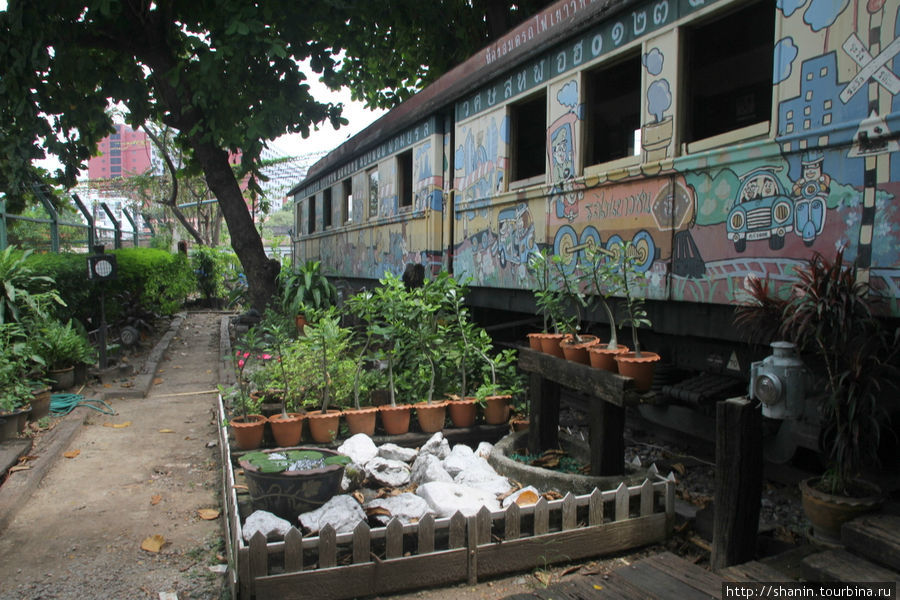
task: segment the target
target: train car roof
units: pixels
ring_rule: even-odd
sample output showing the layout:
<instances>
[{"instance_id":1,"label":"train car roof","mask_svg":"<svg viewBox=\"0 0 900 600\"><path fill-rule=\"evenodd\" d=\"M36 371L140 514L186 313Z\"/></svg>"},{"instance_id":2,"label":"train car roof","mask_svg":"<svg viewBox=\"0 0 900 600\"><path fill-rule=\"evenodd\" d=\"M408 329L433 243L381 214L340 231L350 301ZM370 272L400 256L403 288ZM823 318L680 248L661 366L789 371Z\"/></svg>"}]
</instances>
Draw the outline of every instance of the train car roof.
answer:
<instances>
[{"instance_id":1,"label":"train car roof","mask_svg":"<svg viewBox=\"0 0 900 600\"><path fill-rule=\"evenodd\" d=\"M560 0L522 23L443 75L425 88L386 113L366 128L316 162L307 172L307 177L287 193L292 196L324 175L377 145L391 135L444 108L513 66L527 60L575 33L583 30L642 0ZM530 27L534 27L537 22L551 23L530 38L526 39ZM518 45L507 46L507 42L525 34L526 40Z\"/></svg>"}]
</instances>

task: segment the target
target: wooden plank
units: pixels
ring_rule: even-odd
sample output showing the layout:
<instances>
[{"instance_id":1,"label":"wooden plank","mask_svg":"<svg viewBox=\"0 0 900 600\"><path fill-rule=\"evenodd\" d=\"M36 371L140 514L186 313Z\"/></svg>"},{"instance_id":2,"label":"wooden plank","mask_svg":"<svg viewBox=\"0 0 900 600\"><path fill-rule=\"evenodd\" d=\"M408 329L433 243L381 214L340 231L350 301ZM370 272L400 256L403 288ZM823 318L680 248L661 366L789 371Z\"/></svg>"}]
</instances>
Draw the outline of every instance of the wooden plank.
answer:
<instances>
[{"instance_id":1,"label":"wooden plank","mask_svg":"<svg viewBox=\"0 0 900 600\"><path fill-rule=\"evenodd\" d=\"M615 574L636 587L654 596L662 598L677 598L681 600L720 600L721 594L721 586L717 589L714 595L699 590L667 573L655 569L652 564L642 560L626 567L616 569Z\"/></svg>"},{"instance_id":2,"label":"wooden plank","mask_svg":"<svg viewBox=\"0 0 900 600\"><path fill-rule=\"evenodd\" d=\"M292 527L285 536L284 563L285 571L303 571L303 565L302 534L297 528Z\"/></svg>"},{"instance_id":3,"label":"wooden plank","mask_svg":"<svg viewBox=\"0 0 900 600\"><path fill-rule=\"evenodd\" d=\"M615 570L604 579L596 578L593 579L592 587L595 591L595 597L600 598L613 598L616 600L655 600L657 597L637 587L627 580L617 575Z\"/></svg>"},{"instance_id":4,"label":"wooden plank","mask_svg":"<svg viewBox=\"0 0 900 600\"><path fill-rule=\"evenodd\" d=\"M653 513L654 493L652 483L646 478L641 486L640 495L640 515L645 516Z\"/></svg>"},{"instance_id":5,"label":"wooden plank","mask_svg":"<svg viewBox=\"0 0 900 600\"><path fill-rule=\"evenodd\" d=\"M476 543L480 545L490 543L491 539L492 521L492 515L490 509L484 506L477 512L477 536Z\"/></svg>"},{"instance_id":6,"label":"wooden plank","mask_svg":"<svg viewBox=\"0 0 900 600\"><path fill-rule=\"evenodd\" d=\"M456 512L451 518L450 524L448 532L449 538L449 549L461 548L465 546L465 542L466 536L465 531L466 523L465 518L460 512Z\"/></svg>"},{"instance_id":7,"label":"wooden plank","mask_svg":"<svg viewBox=\"0 0 900 600\"><path fill-rule=\"evenodd\" d=\"M625 411L623 406L610 403L599 397L591 398L588 418L589 422L590 474L598 476L611 475L623 475L625 470L625 445L624 441Z\"/></svg>"},{"instance_id":8,"label":"wooden plank","mask_svg":"<svg viewBox=\"0 0 900 600\"><path fill-rule=\"evenodd\" d=\"M529 440L529 448L532 453L539 454L546 450L559 447L558 433L559 425L560 397L560 389L558 384L533 372L530 376L529 396L531 420Z\"/></svg>"},{"instance_id":9,"label":"wooden plank","mask_svg":"<svg viewBox=\"0 0 900 600\"><path fill-rule=\"evenodd\" d=\"M335 568L310 570L299 573L287 573L262 577L256 581L257 600L338 600L388 594L430 587L448 585L466 581L467 549L461 549L439 552Z\"/></svg>"},{"instance_id":10,"label":"wooden plank","mask_svg":"<svg viewBox=\"0 0 900 600\"><path fill-rule=\"evenodd\" d=\"M248 557L249 571L248 576L250 588L250 594L254 593L253 583L256 578L267 575L268 565L268 552L266 546L266 536L258 530L251 538L249 545L249 552Z\"/></svg>"},{"instance_id":11,"label":"wooden plank","mask_svg":"<svg viewBox=\"0 0 900 600\"><path fill-rule=\"evenodd\" d=\"M761 408L745 398L735 398L716 403L716 439L715 504L712 546L710 565L714 570L752 560L755 556L762 487L762 477Z\"/></svg>"},{"instance_id":12,"label":"wooden plank","mask_svg":"<svg viewBox=\"0 0 900 600\"><path fill-rule=\"evenodd\" d=\"M398 518L394 517L390 521L387 526L386 537L386 559L393 559L401 557L403 553L403 528Z\"/></svg>"},{"instance_id":13,"label":"wooden plank","mask_svg":"<svg viewBox=\"0 0 900 600\"><path fill-rule=\"evenodd\" d=\"M479 535L479 520L477 516L471 516L467 518L467 585L475 585L477 582L477 558L478 560L477 546Z\"/></svg>"},{"instance_id":14,"label":"wooden plank","mask_svg":"<svg viewBox=\"0 0 900 600\"><path fill-rule=\"evenodd\" d=\"M237 554L237 559L238 579L240 591L240 598L249 600L253 593L252 585L255 580L251 577L250 560L250 555L249 548L239 548Z\"/></svg>"},{"instance_id":15,"label":"wooden plank","mask_svg":"<svg viewBox=\"0 0 900 600\"><path fill-rule=\"evenodd\" d=\"M633 380L615 373L551 356L547 354L522 347L518 349L519 368L526 372L539 374L544 378L576 391L601 398L605 401L621 406L623 403L625 391L633 389Z\"/></svg>"},{"instance_id":16,"label":"wooden plank","mask_svg":"<svg viewBox=\"0 0 900 600\"><path fill-rule=\"evenodd\" d=\"M534 507L534 535L539 536L549 532L549 506L547 500L541 496Z\"/></svg>"},{"instance_id":17,"label":"wooden plank","mask_svg":"<svg viewBox=\"0 0 900 600\"><path fill-rule=\"evenodd\" d=\"M509 541L514 540L519 538L521 533L521 519L519 506L513 501L506 509L504 521L504 540Z\"/></svg>"},{"instance_id":18,"label":"wooden plank","mask_svg":"<svg viewBox=\"0 0 900 600\"><path fill-rule=\"evenodd\" d=\"M478 575L479 579L530 569L548 564L554 564L621 552L664 540L666 536L666 520L664 514L658 513L647 517L643 517L562 532L558 532L478 547Z\"/></svg>"},{"instance_id":19,"label":"wooden plank","mask_svg":"<svg viewBox=\"0 0 900 600\"><path fill-rule=\"evenodd\" d=\"M624 482L621 482L616 491L615 500L615 510L614 517L615 521L620 521L629 518L629 511L630 495L627 487Z\"/></svg>"},{"instance_id":20,"label":"wooden plank","mask_svg":"<svg viewBox=\"0 0 900 600\"><path fill-rule=\"evenodd\" d=\"M352 561L356 564L367 562L370 560L371 546L371 542L370 529L368 525L365 521L361 521L354 529L352 548ZM286 569L286 571L291 571L291 569Z\"/></svg>"},{"instance_id":21,"label":"wooden plank","mask_svg":"<svg viewBox=\"0 0 900 600\"><path fill-rule=\"evenodd\" d=\"M435 530L434 523L434 518L432 514L428 513L420 520L417 534L418 538L417 550L417 554L425 554L434 552L434 534Z\"/></svg>"},{"instance_id":22,"label":"wooden plank","mask_svg":"<svg viewBox=\"0 0 900 600\"><path fill-rule=\"evenodd\" d=\"M330 524L326 524L319 532L318 541L318 569L333 567L337 565L336 558L337 549L336 536L336 531Z\"/></svg>"},{"instance_id":23,"label":"wooden plank","mask_svg":"<svg viewBox=\"0 0 900 600\"><path fill-rule=\"evenodd\" d=\"M577 508L575 496L569 491L563 499L563 503L561 513L561 529L565 531L573 529L577 526L577 515L576 510Z\"/></svg>"},{"instance_id":24,"label":"wooden plank","mask_svg":"<svg viewBox=\"0 0 900 600\"><path fill-rule=\"evenodd\" d=\"M598 489L596 487L590 495L589 502L589 514L588 525L591 526L599 525L603 523L604 513L602 492Z\"/></svg>"},{"instance_id":25,"label":"wooden plank","mask_svg":"<svg viewBox=\"0 0 900 600\"><path fill-rule=\"evenodd\" d=\"M879 582L885 582L892 581L900 583L900 573L886 569L867 560L850 553L845 550L832 550L809 555L802 560L801 565L804 576L810 581Z\"/></svg>"},{"instance_id":26,"label":"wooden plank","mask_svg":"<svg viewBox=\"0 0 900 600\"><path fill-rule=\"evenodd\" d=\"M784 573L770 566L758 561L751 561L744 563L724 568L718 571L718 575L728 581L737 582L761 582L788 581L790 578Z\"/></svg>"},{"instance_id":27,"label":"wooden plank","mask_svg":"<svg viewBox=\"0 0 900 600\"><path fill-rule=\"evenodd\" d=\"M720 596L724 579L669 552L664 552L647 558L643 560L656 569L708 595L716 597Z\"/></svg>"},{"instance_id":28,"label":"wooden plank","mask_svg":"<svg viewBox=\"0 0 900 600\"><path fill-rule=\"evenodd\" d=\"M900 571L900 516L888 514L876 514L859 517L844 524L841 533L842 541L847 549L895 571Z\"/></svg>"}]
</instances>

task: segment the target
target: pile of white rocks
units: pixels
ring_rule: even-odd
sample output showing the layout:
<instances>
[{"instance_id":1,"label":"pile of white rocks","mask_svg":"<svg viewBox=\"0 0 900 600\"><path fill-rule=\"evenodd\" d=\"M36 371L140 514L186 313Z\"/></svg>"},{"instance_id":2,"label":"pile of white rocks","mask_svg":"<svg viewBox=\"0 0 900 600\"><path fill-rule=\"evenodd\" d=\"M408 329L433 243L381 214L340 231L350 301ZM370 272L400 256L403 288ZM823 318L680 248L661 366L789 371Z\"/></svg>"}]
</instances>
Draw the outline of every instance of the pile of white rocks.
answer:
<instances>
[{"instance_id":1,"label":"pile of white rocks","mask_svg":"<svg viewBox=\"0 0 900 600\"><path fill-rule=\"evenodd\" d=\"M493 446L484 441L475 449L459 443L451 449L447 440L438 431L418 450L405 448L389 442L378 447L368 435L358 434L347 439L337 450L350 458L352 463L346 467L342 488L343 494L335 496L320 508L298 516L299 524L311 535L329 523L338 533L351 532L362 521L367 520L367 509L383 525L395 517L404 523L416 522L430 512L436 518L449 517L458 512L466 516L474 516L483 506L495 512L520 498L536 499L540 493L531 486L511 493L513 486L507 478L499 475L487 461ZM283 538L293 524L266 511L256 511L245 520L242 536L248 541L259 530L271 541ZM373 488L412 489L416 490L380 497L364 493L352 494L364 486L369 490ZM361 504L357 497L369 498Z\"/></svg>"}]
</instances>

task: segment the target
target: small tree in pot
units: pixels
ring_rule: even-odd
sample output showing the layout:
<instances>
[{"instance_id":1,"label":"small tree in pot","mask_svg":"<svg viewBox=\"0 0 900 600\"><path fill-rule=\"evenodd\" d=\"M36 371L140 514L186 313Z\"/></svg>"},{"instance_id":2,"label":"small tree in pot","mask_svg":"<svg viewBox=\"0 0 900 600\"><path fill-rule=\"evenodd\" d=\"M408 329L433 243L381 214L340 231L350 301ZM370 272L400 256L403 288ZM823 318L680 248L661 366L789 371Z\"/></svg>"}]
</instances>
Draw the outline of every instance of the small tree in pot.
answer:
<instances>
[{"instance_id":1,"label":"small tree in pot","mask_svg":"<svg viewBox=\"0 0 900 600\"><path fill-rule=\"evenodd\" d=\"M644 298L636 295L638 288L645 285L646 279L645 273L637 268L638 260L636 249L630 241L619 244L616 255L618 267L617 273L621 290L623 294L626 313L620 323L631 327L633 351L619 354L615 357L619 371L623 375L631 377L635 380L635 388L639 391L647 391L651 387L655 363L661 359L657 353L642 351L637 330L642 326L650 327L651 323L644 306Z\"/></svg>"}]
</instances>

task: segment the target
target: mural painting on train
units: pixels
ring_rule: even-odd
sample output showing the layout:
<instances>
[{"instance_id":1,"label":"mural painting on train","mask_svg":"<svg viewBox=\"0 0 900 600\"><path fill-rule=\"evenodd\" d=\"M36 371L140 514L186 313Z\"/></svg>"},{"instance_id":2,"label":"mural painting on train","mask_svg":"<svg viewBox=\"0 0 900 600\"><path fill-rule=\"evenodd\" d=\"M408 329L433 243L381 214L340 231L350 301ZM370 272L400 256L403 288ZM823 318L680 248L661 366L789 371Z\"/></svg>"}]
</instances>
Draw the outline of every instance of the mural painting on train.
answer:
<instances>
[{"instance_id":1,"label":"mural painting on train","mask_svg":"<svg viewBox=\"0 0 900 600\"><path fill-rule=\"evenodd\" d=\"M786 20L776 47L773 77L778 91L776 147L754 147L737 156L727 154L693 168L688 159L678 164L688 184L699 196L696 224L691 233L707 265L704 280L686 283L673 274L672 291L676 299L727 302L740 294L743 278L750 273L768 273L775 281L788 279L799 260L815 250L829 257L838 247L847 246L847 255L868 271L872 284L898 297L900 251L890 240L897 239L900 217L895 200L900 189L898 144L894 139L874 146L866 141L897 129L896 118L889 124L881 115L896 111L900 45L896 3L888 14L886 2L806 2L784 0L778 4ZM822 54L800 58L798 47L822 47Z\"/></svg>"}]
</instances>

